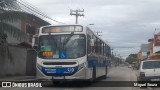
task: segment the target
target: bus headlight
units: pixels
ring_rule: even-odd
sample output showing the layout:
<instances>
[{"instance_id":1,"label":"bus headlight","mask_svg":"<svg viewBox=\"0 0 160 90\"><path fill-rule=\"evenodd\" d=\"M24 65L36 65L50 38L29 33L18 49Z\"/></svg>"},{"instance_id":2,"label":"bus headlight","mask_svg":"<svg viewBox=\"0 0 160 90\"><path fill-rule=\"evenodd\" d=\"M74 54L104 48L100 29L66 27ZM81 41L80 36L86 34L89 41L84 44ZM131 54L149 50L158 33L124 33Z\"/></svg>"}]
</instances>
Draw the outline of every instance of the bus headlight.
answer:
<instances>
[{"instance_id":1,"label":"bus headlight","mask_svg":"<svg viewBox=\"0 0 160 90\"><path fill-rule=\"evenodd\" d=\"M78 70L79 70L85 67L86 65L86 63L83 63L79 65Z\"/></svg>"}]
</instances>

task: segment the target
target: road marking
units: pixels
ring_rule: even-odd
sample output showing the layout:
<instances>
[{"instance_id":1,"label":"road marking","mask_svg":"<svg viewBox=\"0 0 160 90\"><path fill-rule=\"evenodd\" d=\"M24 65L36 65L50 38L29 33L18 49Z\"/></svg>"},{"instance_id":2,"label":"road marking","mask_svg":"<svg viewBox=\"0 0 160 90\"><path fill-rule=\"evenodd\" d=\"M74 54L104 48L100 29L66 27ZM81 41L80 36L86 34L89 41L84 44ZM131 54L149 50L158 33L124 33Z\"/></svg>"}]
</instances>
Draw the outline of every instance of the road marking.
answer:
<instances>
[{"instance_id":1,"label":"road marking","mask_svg":"<svg viewBox=\"0 0 160 90\"><path fill-rule=\"evenodd\" d=\"M67 89L63 89L66 90L73 90L73 88L65 88Z\"/></svg>"},{"instance_id":2,"label":"road marking","mask_svg":"<svg viewBox=\"0 0 160 90\"><path fill-rule=\"evenodd\" d=\"M147 87L148 90L154 90L150 87Z\"/></svg>"}]
</instances>

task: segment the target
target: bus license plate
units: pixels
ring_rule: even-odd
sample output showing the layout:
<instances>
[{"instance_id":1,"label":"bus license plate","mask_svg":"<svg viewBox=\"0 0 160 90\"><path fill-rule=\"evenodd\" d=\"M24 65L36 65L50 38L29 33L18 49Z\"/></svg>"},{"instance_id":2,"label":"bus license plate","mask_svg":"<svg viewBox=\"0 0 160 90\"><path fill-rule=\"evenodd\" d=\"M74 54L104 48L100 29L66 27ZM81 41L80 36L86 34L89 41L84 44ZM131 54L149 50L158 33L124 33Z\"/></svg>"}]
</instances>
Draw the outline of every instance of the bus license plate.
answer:
<instances>
[{"instance_id":1,"label":"bus license plate","mask_svg":"<svg viewBox=\"0 0 160 90\"><path fill-rule=\"evenodd\" d=\"M53 79L64 79L64 76L53 76Z\"/></svg>"}]
</instances>

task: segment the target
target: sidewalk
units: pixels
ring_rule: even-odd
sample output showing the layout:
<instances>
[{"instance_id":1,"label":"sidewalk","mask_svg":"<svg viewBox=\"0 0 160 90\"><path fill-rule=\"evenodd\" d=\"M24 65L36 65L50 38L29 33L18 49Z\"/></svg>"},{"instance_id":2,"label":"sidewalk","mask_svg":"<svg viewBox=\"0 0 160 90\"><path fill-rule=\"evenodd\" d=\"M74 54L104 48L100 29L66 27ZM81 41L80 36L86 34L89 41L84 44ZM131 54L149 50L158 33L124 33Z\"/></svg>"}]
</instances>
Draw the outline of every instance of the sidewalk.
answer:
<instances>
[{"instance_id":1,"label":"sidewalk","mask_svg":"<svg viewBox=\"0 0 160 90\"><path fill-rule=\"evenodd\" d=\"M29 81L36 80L36 77L34 76L7 76L9 77L4 77L0 78L0 81Z\"/></svg>"}]
</instances>

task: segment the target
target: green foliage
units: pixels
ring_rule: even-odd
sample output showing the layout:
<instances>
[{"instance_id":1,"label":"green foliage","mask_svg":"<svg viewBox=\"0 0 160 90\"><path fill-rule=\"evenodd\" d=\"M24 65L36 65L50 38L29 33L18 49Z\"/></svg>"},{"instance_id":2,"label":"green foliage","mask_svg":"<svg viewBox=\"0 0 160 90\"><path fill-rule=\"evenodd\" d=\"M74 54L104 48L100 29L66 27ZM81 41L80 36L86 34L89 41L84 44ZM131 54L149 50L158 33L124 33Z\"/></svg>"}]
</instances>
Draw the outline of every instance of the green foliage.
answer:
<instances>
[{"instance_id":1,"label":"green foliage","mask_svg":"<svg viewBox=\"0 0 160 90\"><path fill-rule=\"evenodd\" d=\"M18 20L19 19L27 20L27 18L26 13L18 11L4 11L0 13L0 20L4 22L4 21L8 21L13 22Z\"/></svg>"},{"instance_id":2,"label":"green foliage","mask_svg":"<svg viewBox=\"0 0 160 90\"><path fill-rule=\"evenodd\" d=\"M26 40L28 38L26 34L22 32L17 28L13 26L3 22L0 22L0 32L1 34L10 33L8 34L13 35L11 36L17 39L18 40L22 40L20 39Z\"/></svg>"},{"instance_id":3,"label":"green foliage","mask_svg":"<svg viewBox=\"0 0 160 90\"><path fill-rule=\"evenodd\" d=\"M16 2L17 0L0 0L0 9L8 9L10 7L14 8L16 4L17 5L17 3ZM13 6L14 6L14 7Z\"/></svg>"},{"instance_id":4,"label":"green foliage","mask_svg":"<svg viewBox=\"0 0 160 90\"><path fill-rule=\"evenodd\" d=\"M129 62L127 63L132 64L132 62L136 62L138 60L137 55L138 54L131 54L126 58L126 62Z\"/></svg>"},{"instance_id":5,"label":"green foliage","mask_svg":"<svg viewBox=\"0 0 160 90\"><path fill-rule=\"evenodd\" d=\"M21 12L15 11L2 11L4 12L0 13L0 33L8 33L18 40L22 39L25 40L27 39L27 35L19 30L19 29L10 24L11 23L17 22L17 20L22 20L27 21L28 20L26 14Z\"/></svg>"},{"instance_id":6,"label":"green foliage","mask_svg":"<svg viewBox=\"0 0 160 90\"><path fill-rule=\"evenodd\" d=\"M11 34L10 35L18 40L26 40L28 38L26 34L22 32L17 28L13 25L11 24L19 20L22 20L22 18L25 22L27 19L26 13L23 12L23 13L19 11L18 10L17 8L18 8L16 1L17 0L0 0L0 55L1 57L5 57L7 55L10 60L13 61L12 55L11 54L9 50L7 39L7 34ZM17 9L16 11L14 7L15 7L16 4L16 9ZM13 10L11 9L14 8Z\"/></svg>"}]
</instances>

